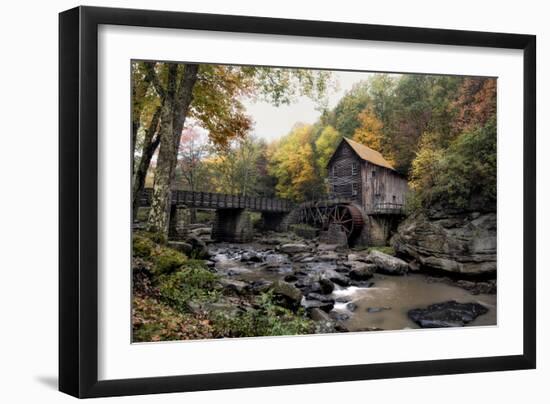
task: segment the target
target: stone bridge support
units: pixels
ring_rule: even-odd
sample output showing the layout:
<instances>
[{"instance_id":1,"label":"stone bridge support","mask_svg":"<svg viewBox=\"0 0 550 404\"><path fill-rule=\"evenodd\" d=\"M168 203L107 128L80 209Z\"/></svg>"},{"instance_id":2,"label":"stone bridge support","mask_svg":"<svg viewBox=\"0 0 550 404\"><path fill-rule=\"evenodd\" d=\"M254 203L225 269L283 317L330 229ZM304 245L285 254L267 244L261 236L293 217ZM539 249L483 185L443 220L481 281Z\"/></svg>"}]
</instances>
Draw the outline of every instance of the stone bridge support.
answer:
<instances>
[{"instance_id":1,"label":"stone bridge support","mask_svg":"<svg viewBox=\"0 0 550 404\"><path fill-rule=\"evenodd\" d=\"M190 210L184 205L171 205L170 212L170 217L168 233L168 240L185 240L187 233L187 227L190 223Z\"/></svg>"},{"instance_id":2,"label":"stone bridge support","mask_svg":"<svg viewBox=\"0 0 550 404\"><path fill-rule=\"evenodd\" d=\"M217 209L212 230L212 238L216 241L221 241L242 243L251 241L253 237L253 230L250 212L246 209Z\"/></svg>"},{"instance_id":3,"label":"stone bridge support","mask_svg":"<svg viewBox=\"0 0 550 404\"><path fill-rule=\"evenodd\" d=\"M376 246L385 246L389 244L389 240L391 236L396 230L400 220L400 217L396 215L367 215L366 220L360 235L355 245Z\"/></svg>"},{"instance_id":4,"label":"stone bridge support","mask_svg":"<svg viewBox=\"0 0 550 404\"><path fill-rule=\"evenodd\" d=\"M261 226L262 230L266 230L280 232L288 230L288 220L287 220L289 213L287 212L261 212Z\"/></svg>"}]
</instances>

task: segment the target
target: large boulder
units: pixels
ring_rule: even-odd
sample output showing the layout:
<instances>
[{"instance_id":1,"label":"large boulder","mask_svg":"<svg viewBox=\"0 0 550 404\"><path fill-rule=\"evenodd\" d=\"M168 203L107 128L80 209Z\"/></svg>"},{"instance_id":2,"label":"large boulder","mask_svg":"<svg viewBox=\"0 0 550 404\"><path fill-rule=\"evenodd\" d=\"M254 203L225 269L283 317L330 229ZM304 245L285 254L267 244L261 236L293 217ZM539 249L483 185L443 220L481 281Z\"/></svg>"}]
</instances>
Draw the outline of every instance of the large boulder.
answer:
<instances>
[{"instance_id":1,"label":"large boulder","mask_svg":"<svg viewBox=\"0 0 550 404\"><path fill-rule=\"evenodd\" d=\"M488 312L488 309L478 303L459 303L455 301L450 301L431 305L424 309L417 309L409 310L408 314L409 318L423 328L457 327L461 327L472 321L477 317Z\"/></svg>"},{"instance_id":2,"label":"large boulder","mask_svg":"<svg viewBox=\"0 0 550 404\"><path fill-rule=\"evenodd\" d=\"M405 261L399 258L374 250L368 256L368 260L374 267L376 271L385 273L393 275L402 275L408 272L409 266Z\"/></svg>"},{"instance_id":3,"label":"large boulder","mask_svg":"<svg viewBox=\"0 0 550 404\"><path fill-rule=\"evenodd\" d=\"M301 291L293 285L287 282L282 281L278 281L271 284L271 289L278 303L285 307L292 309L297 309L300 305L303 296Z\"/></svg>"},{"instance_id":4,"label":"large boulder","mask_svg":"<svg viewBox=\"0 0 550 404\"><path fill-rule=\"evenodd\" d=\"M349 277L354 280L361 281L367 280L371 278L373 274L377 267L375 264L371 264L359 261L348 261L351 268L349 272Z\"/></svg>"},{"instance_id":5,"label":"large boulder","mask_svg":"<svg viewBox=\"0 0 550 404\"><path fill-rule=\"evenodd\" d=\"M191 245L191 250L189 254L191 257L199 259L205 259L209 258L210 254L205 242L201 239L191 234L185 241L185 243Z\"/></svg>"},{"instance_id":6,"label":"large boulder","mask_svg":"<svg viewBox=\"0 0 550 404\"><path fill-rule=\"evenodd\" d=\"M401 223L391 242L397 254L413 261L413 265L446 273L454 273L470 275L492 274L496 272L496 213L473 213L446 215L441 213L428 215L422 213L411 216Z\"/></svg>"}]
</instances>

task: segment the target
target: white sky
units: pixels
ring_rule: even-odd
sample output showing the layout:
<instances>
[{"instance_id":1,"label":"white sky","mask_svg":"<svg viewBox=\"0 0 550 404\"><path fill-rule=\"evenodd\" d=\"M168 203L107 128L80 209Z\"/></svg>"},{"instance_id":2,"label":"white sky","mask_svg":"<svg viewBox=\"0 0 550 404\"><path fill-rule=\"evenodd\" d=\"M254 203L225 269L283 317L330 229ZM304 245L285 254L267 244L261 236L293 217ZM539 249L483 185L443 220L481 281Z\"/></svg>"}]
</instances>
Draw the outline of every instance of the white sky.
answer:
<instances>
[{"instance_id":1,"label":"white sky","mask_svg":"<svg viewBox=\"0 0 550 404\"><path fill-rule=\"evenodd\" d=\"M293 104L276 107L267 102L260 101L256 102L249 99L242 100L247 112L252 118L254 122L252 133L259 138L267 140L268 142L279 138L289 133L294 124L298 122L312 124L315 122L321 113L315 109L316 105L312 100L304 96L299 98ZM349 91L355 83L366 79L374 73L364 72L346 72L334 71L333 76L337 82L339 87L337 91L332 90L328 94L328 105L329 109L333 108L347 91Z\"/></svg>"}]
</instances>

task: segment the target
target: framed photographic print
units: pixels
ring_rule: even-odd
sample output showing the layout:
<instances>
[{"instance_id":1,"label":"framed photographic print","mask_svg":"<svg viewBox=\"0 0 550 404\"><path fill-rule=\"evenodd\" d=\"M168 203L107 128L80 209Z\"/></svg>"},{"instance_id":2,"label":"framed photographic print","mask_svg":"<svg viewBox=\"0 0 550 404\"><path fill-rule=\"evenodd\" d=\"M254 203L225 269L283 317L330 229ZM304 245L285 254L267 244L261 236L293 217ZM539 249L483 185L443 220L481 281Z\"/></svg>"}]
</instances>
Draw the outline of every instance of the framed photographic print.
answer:
<instances>
[{"instance_id":1,"label":"framed photographic print","mask_svg":"<svg viewBox=\"0 0 550 404\"><path fill-rule=\"evenodd\" d=\"M60 390L78 398L477 372L535 368L535 36L524 35L156 11L80 7L60 13Z\"/></svg>"}]
</instances>

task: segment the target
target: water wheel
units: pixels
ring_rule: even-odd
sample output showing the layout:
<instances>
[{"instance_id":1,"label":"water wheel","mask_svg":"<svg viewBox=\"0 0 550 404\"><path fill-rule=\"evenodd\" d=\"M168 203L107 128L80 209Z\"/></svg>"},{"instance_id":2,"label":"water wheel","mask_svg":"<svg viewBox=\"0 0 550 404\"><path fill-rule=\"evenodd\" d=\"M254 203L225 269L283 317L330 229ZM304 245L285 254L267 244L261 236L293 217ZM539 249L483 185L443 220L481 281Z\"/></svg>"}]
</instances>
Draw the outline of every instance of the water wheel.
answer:
<instances>
[{"instance_id":1,"label":"water wheel","mask_svg":"<svg viewBox=\"0 0 550 404\"><path fill-rule=\"evenodd\" d=\"M363 217L360 210L356 207L352 205L337 205L328 211L328 224L337 224L341 226L349 240L357 236L360 232L364 224Z\"/></svg>"}]
</instances>

